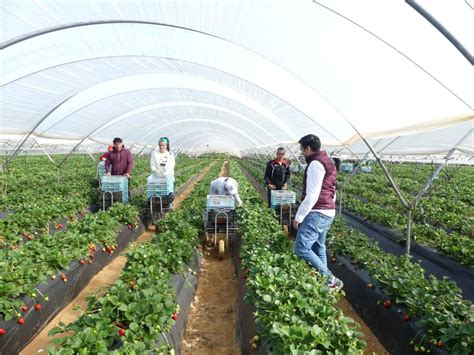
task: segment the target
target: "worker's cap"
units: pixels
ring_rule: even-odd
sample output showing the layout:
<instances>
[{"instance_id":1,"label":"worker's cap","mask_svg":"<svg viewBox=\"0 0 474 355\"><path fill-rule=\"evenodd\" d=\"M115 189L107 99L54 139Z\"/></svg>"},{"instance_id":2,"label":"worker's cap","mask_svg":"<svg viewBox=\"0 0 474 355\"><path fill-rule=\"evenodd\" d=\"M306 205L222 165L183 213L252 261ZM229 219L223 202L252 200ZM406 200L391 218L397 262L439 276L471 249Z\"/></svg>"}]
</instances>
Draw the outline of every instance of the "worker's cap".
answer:
<instances>
[{"instance_id":1,"label":"worker's cap","mask_svg":"<svg viewBox=\"0 0 474 355\"><path fill-rule=\"evenodd\" d=\"M229 177L225 183L225 185L226 189L230 195L233 195L238 193L238 185L237 183L234 179L230 178Z\"/></svg>"},{"instance_id":2,"label":"worker's cap","mask_svg":"<svg viewBox=\"0 0 474 355\"><path fill-rule=\"evenodd\" d=\"M109 152L113 151L114 148L113 145L109 145L107 149L108 149Z\"/></svg>"}]
</instances>

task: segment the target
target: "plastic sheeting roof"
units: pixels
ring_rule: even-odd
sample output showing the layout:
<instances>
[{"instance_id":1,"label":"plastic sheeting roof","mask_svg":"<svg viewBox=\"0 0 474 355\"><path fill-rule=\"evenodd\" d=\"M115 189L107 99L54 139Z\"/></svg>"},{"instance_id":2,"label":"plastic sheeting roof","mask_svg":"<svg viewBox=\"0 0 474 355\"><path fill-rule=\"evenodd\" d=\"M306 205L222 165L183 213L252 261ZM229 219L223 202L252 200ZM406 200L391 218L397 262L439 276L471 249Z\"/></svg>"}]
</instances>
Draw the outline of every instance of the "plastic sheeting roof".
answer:
<instances>
[{"instance_id":1,"label":"plastic sheeting roof","mask_svg":"<svg viewBox=\"0 0 474 355\"><path fill-rule=\"evenodd\" d=\"M474 75L472 55L474 51L474 11L469 0L409 1L426 9L457 41L458 49L437 29L405 1L289 1L198 1L194 0L166 1L73 1L45 0L41 1L9 0L1 3L0 62L0 115L2 134L26 135L85 143L92 142L107 144L117 135L129 146L155 145L159 136L169 136L172 146L199 152L209 150L239 153L246 149L295 142L304 134L315 133L327 147L345 147L354 153L366 150L360 141L360 136L376 140L405 137L388 150L393 154L423 154L448 152L455 145L462 154L473 155Z\"/></svg>"}]
</instances>

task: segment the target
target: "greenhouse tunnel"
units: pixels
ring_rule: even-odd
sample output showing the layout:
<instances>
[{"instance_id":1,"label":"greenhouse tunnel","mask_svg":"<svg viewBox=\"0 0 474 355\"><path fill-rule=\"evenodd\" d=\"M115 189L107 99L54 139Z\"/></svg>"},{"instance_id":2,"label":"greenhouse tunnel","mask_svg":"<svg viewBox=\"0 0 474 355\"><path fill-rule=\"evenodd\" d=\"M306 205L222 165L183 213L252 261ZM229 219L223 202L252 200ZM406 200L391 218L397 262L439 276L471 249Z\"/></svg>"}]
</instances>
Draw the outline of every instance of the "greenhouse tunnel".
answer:
<instances>
[{"instance_id":1,"label":"greenhouse tunnel","mask_svg":"<svg viewBox=\"0 0 474 355\"><path fill-rule=\"evenodd\" d=\"M439 207L426 207L438 182L452 179L474 165L474 0L345 1L341 0L257 0L225 1L203 0L135 0L111 1L7 0L0 3L0 179L2 183L0 217L6 220L14 209L7 207L8 189L22 159L46 155L56 180L67 179L66 166L77 156L93 161L119 136L136 158L147 159L157 146L160 137L168 137L183 177L193 171L192 163L179 165L179 158L196 160L208 156L225 157L232 175L234 159L253 185L262 185L257 171L263 176L266 161L274 159L277 147L284 147L296 175L307 167L300 153L300 138L310 133L319 136L324 151L356 166L337 183L337 214L353 227L366 233L388 253L417 260L437 278L447 277L458 285L472 312L474 295L474 274L471 261L461 262L450 254L440 262L437 247L420 246L416 238L422 228L432 228L419 219ZM404 222L391 224L361 214L372 193L385 196L379 207L390 201ZM466 225L473 225L472 170L468 170L467 188L459 187L459 209L449 211L446 221L466 206ZM467 237L454 249L472 257L472 234L463 226L453 228L437 221L432 224ZM382 186L379 190L360 181L361 169L370 165L379 175L367 179ZM420 170L424 175L408 193L403 179L415 178ZM404 352L392 342L376 334L390 353ZM176 294L183 299L192 298L178 281ZM197 171L179 186L198 184ZM474 340L472 318L462 331ZM161 343L184 337L178 329L174 336L162 336ZM410 166L409 177L397 178L401 166ZM451 353L461 346L443 335ZM356 185L366 188L357 202L354 198ZM6 306L0 299L0 332ZM435 202L442 205L450 198L444 196ZM264 346L259 348L260 353L273 352ZM298 195L302 186L290 185ZM0 228L0 246L6 232ZM361 281L367 277L353 270ZM352 206L357 212L342 209Z\"/></svg>"}]
</instances>

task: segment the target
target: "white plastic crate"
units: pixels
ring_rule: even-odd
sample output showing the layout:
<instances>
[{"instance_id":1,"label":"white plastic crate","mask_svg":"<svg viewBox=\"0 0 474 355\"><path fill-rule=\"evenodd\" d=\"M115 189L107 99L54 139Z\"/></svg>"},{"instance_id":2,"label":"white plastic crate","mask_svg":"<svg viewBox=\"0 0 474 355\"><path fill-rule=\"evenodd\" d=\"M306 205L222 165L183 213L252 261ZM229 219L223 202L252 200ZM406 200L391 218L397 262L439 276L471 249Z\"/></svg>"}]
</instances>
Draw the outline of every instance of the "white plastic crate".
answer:
<instances>
[{"instance_id":1,"label":"white plastic crate","mask_svg":"<svg viewBox=\"0 0 474 355\"><path fill-rule=\"evenodd\" d=\"M217 208L231 208L231 209L235 208L235 199L230 195L207 195L207 203L206 205L208 209Z\"/></svg>"},{"instance_id":2,"label":"white plastic crate","mask_svg":"<svg viewBox=\"0 0 474 355\"><path fill-rule=\"evenodd\" d=\"M273 208L279 205L293 204L296 200L296 193L290 190L271 190L271 207Z\"/></svg>"},{"instance_id":3,"label":"white plastic crate","mask_svg":"<svg viewBox=\"0 0 474 355\"><path fill-rule=\"evenodd\" d=\"M166 196L170 193L174 193L174 176L171 175L167 176L152 174L147 177L147 197L156 196Z\"/></svg>"},{"instance_id":4,"label":"white plastic crate","mask_svg":"<svg viewBox=\"0 0 474 355\"><path fill-rule=\"evenodd\" d=\"M352 163L342 163L340 167L340 171L342 172L346 172L348 173L353 172L354 168L354 164Z\"/></svg>"},{"instance_id":5,"label":"white plastic crate","mask_svg":"<svg viewBox=\"0 0 474 355\"><path fill-rule=\"evenodd\" d=\"M101 183L100 184L100 191L121 192L125 192L125 190L128 194L128 178L124 176L102 176L100 179Z\"/></svg>"},{"instance_id":6,"label":"white plastic crate","mask_svg":"<svg viewBox=\"0 0 474 355\"><path fill-rule=\"evenodd\" d=\"M100 161L97 168L98 174L98 176L101 177L106 175L105 166L105 161L101 161L101 163Z\"/></svg>"}]
</instances>

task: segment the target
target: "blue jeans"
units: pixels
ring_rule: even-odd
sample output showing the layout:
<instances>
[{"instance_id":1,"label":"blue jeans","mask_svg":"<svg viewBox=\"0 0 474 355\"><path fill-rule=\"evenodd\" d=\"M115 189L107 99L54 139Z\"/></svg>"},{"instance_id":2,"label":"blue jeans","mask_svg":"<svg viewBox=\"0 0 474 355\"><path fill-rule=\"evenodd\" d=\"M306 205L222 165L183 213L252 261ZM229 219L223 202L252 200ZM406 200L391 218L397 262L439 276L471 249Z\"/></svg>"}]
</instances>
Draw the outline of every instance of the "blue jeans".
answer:
<instances>
[{"instance_id":1,"label":"blue jeans","mask_svg":"<svg viewBox=\"0 0 474 355\"><path fill-rule=\"evenodd\" d=\"M327 267L326 246L325 244L327 232L334 218L325 215L318 212L310 212L305 218L299 227L294 245L294 251L296 255L308 262L330 281L332 274Z\"/></svg>"}]
</instances>

